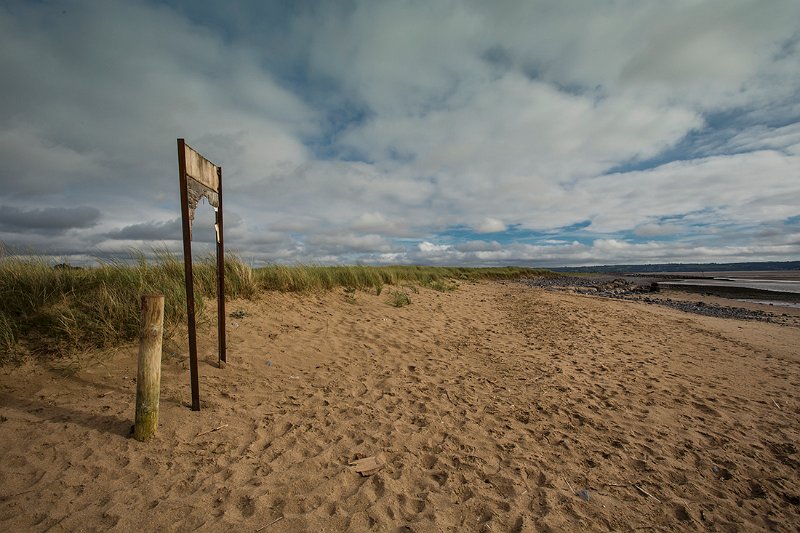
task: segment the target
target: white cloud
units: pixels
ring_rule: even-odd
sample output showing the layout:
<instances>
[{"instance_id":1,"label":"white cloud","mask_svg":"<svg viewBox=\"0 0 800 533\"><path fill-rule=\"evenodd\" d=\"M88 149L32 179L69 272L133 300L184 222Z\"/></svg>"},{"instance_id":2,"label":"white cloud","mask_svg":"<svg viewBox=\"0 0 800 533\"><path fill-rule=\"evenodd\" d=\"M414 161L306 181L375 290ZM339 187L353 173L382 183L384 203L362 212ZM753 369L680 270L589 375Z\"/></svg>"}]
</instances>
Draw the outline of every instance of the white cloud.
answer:
<instances>
[{"instance_id":1,"label":"white cloud","mask_svg":"<svg viewBox=\"0 0 800 533\"><path fill-rule=\"evenodd\" d=\"M391 246L385 238L379 235L371 234L364 235L346 234L335 234L331 235L323 234L319 234L308 237L306 243L318 250L335 254L358 252L381 252L386 253L391 251Z\"/></svg>"},{"instance_id":2,"label":"white cloud","mask_svg":"<svg viewBox=\"0 0 800 533\"><path fill-rule=\"evenodd\" d=\"M460 252L469 252L492 251L498 251L503 249L503 247L499 242L495 241L472 240L454 245L453 248Z\"/></svg>"},{"instance_id":3,"label":"white cloud","mask_svg":"<svg viewBox=\"0 0 800 533\"><path fill-rule=\"evenodd\" d=\"M634 235L641 237L654 237L676 235L687 230L686 228L679 225L666 223L647 223L637 226L634 230Z\"/></svg>"},{"instance_id":4,"label":"white cloud","mask_svg":"<svg viewBox=\"0 0 800 533\"><path fill-rule=\"evenodd\" d=\"M419 251L425 254L434 254L438 253L445 252L451 249L451 246L447 245L441 245L432 243L427 241L424 241L420 243L419 242L418 247Z\"/></svg>"},{"instance_id":5,"label":"white cloud","mask_svg":"<svg viewBox=\"0 0 800 533\"><path fill-rule=\"evenodd\" d=\"M762 261L783 260L795 250L800 240L800 232L796 232L785 243L755 242L747 245L727 246L709 246L700 244L682 243L665 245L658 242L632 243L614 239L597 239L591 245L575 242L556 245L536 245L515 243L498 250L461 251L454 248L431 250L420 253L392 254L390 262L400 263L455 264L477 264L498 265L519 264L541 266L575 266L605 264L633 264L683 262L730 262L751 261L755 257Z\"/></svg>"},{"instance_id":6,"label":"white cloud","mask_svg":"<svg viewBox=\"0 0 800 533\"><path fill-rule=\"evenodd\" d=\"M480 223L474 228L477 233L487 233L502 232L507 229L506 225L500 220L493 218L487 217Z\"/></svg>"},{"instance_id":7,"label":"white cloud","mask_svg":"<svg viewBox=\"0 0 800 533\"><path fill-rule=\"evenodd\" d=\"M800 174L800 157L786 155L772 151L763 151L727 156L719 156L669 163L650 170L607 175L588 181L576 191L587 200L594 199L594 205L585 205L592 218L592 229L599 232L610 232L623 230L659 217L695 212L693 222L714 225L722 223L756 224L783 219L797 214L800 203L800 181L791 178ZM614 189L618 194L607 194Z\"/></svg>"},{"instance_id":8,"label":"white cloud","mask_svg":"<svg viewBox=\"0 0 800 533\"><path fill-rule=\"evenodd\" d=\"M773 128L762 125L758 125L750 127L738 133L728 141L727 146L731 149L739 151L752 151L769 149L780 150L791 155L800 155L800 123L795 123L783 127Z\"/></svg>"},{"instance_id":9,"label":"white cloud","mask_svg":"<svg viewBox=\"0 0 800 533\"><path fill-rule=\"evenodd\" d=\"M444 188L442 193L457 196L480 194L494 181L494 192L504 197L519 193L518 184L551 187L561 181L598 174L628 159L651 157L680 140L687 132L702 125L701 119L692 111L682 107L662 108L619 98L609 98L596 101L592 95L577 96L564 93L549 85L529 79L518 73L508 73L501 78L466 86L453 96L454 104L422 114L399 115L379 115L364 125L350 130L340 141L348 146L357 147L373 160L386 161L396 152L413 159L412 167L417 174L440 176Z\"/></svg>"}]
</instances>

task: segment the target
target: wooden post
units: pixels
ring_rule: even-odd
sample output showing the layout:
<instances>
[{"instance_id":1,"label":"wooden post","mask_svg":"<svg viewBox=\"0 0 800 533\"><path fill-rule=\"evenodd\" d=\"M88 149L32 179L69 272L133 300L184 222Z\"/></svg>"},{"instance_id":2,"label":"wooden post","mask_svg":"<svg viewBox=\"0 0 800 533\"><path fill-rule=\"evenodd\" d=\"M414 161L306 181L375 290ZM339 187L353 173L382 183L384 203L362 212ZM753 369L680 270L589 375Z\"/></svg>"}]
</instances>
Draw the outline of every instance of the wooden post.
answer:
<instances>
[{"instance_id":1,"label":"wooden post","mask_svg":"<svg viewBox=\"0 0 800 533\"><path fill-rule=\"evenodd\" d=\"M224 276L225 272L224 249L223 218L222 179L222 167L217 167L218 183L219 187L218 194L218 208L216 212L216 234L217 240L216 244L217 258L217 288L218 310L218 327L219 367L224 368L227 362L226 353L226 344L225 325L226 321L225 310L225 299Z\"/></svg>"},{"instance_id":2,"label":"wooden post","mask_svg":"<svg viewBox=\"0 0 800 533\"><path fill-rule=\"evenodd\" d=\"M141 300L142 318L138 364L134 439L141 441L145 441L155 433L158 424L162 347L164 308L164 296L160 294L143 295Z\"/></svg>"}]
</instances>

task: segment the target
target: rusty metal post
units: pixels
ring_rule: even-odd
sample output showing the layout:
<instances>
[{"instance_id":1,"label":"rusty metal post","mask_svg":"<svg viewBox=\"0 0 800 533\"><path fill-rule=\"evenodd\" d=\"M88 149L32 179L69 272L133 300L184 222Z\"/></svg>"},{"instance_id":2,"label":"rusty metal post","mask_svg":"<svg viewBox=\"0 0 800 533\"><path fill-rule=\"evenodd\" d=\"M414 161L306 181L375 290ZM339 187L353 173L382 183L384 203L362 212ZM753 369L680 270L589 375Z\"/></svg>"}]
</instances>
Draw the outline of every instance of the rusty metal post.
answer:
<instances>
[{"instance_id":1,"label":"rusty metal post","mask_svg":"<svg viewBox=\"0 0 800 533\"><path fill-rule=\"evenodd\" d=\"M225 295L224 276L225 272L224 249L223 214L223 206L222 167L217 167L218 185L218 208L216 214L216 220L217 240L216 244L217 260L217 284L218 318L219 367L223 369L227 362L226 355L226 337L225 326L226 322L225 307Z\"/></svg>"},{"instance_id":2,"label":"rusty metal post","mask_svg":"<svg viewBox=\"0 0 800 533\"><path fill-rule=\"evenodd\" d=\"M198 360L197 356L196 333L195 304L194 299L190 220L189 211L188 188L186 171L185 140L180 137L177 141L178 149L178 158L180 178L180 189L182 220L183 246L185 273L185 282L188 330L192 403L192 411L200 411Z\"/></svg>"}]
</instances>

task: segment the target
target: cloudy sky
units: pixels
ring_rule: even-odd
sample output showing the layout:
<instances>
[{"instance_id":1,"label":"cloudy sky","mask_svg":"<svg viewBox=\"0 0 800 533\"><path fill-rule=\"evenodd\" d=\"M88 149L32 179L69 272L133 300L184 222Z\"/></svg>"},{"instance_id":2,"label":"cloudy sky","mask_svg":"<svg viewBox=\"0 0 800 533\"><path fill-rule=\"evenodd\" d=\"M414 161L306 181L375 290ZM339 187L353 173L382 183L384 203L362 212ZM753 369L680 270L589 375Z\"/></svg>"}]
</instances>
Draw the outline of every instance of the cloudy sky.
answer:
<instances>
[{"instance_id":1,"label":"cloudy sky","mask_svg":"<svg viewBox=\"0 0 800 533\"><path fill-rule=\"evenodd\" d=\"M795 0L674 0L496 1L472 0L205 2L196 0L3 1L0 6L0 241L12 249L34 251L76 263L140 248L181 249L176 138L181 137L224 169L226 245L257 265L266 262L581 265L615 263L800 260L800 3ZM197 247L208 247L213 236L213 210L203 204L194 223Z\"/></svg>"}]
</instances>

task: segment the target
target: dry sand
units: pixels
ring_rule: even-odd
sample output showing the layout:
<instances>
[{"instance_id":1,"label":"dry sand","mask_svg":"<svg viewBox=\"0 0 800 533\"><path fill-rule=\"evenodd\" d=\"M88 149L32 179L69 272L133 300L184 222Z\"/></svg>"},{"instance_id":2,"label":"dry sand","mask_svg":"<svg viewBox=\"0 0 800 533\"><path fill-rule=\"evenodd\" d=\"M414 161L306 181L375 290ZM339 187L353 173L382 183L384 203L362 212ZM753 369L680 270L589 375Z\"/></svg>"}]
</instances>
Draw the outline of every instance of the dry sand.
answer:
<instances>
[{"instance_id":1,"label":"dry sand","mask_svg":"<svg viewBox=\"0 0 800 533\"><path fill-rule=\"evenodd\" d=\"M134 410L136 345L125 348L107 358L85 356L80 370L63 362L0 368L0 531L87 530L236 531L522 531L629 530L796 531L800 525L800 422L800 328L772 324L703 317L661 307L531 289L512 283L465 284L450 294L421 289L406 308L389 307L386 297L358 293L353 304L341 292L309 297L271 293L254 302L230 302L229 310L243 309L249 316L229 320L229 366L221 371L205 359L215 351L214 323L203 323L200 337L202 412L190 412L185 349L170 343L165 346L160 427L155 440L142 444L127 437ZM375 455L385 464L371 476L362 476L348 463ZM587 489L588 501L575 493Z\"/></svg>"}]
</instances>

